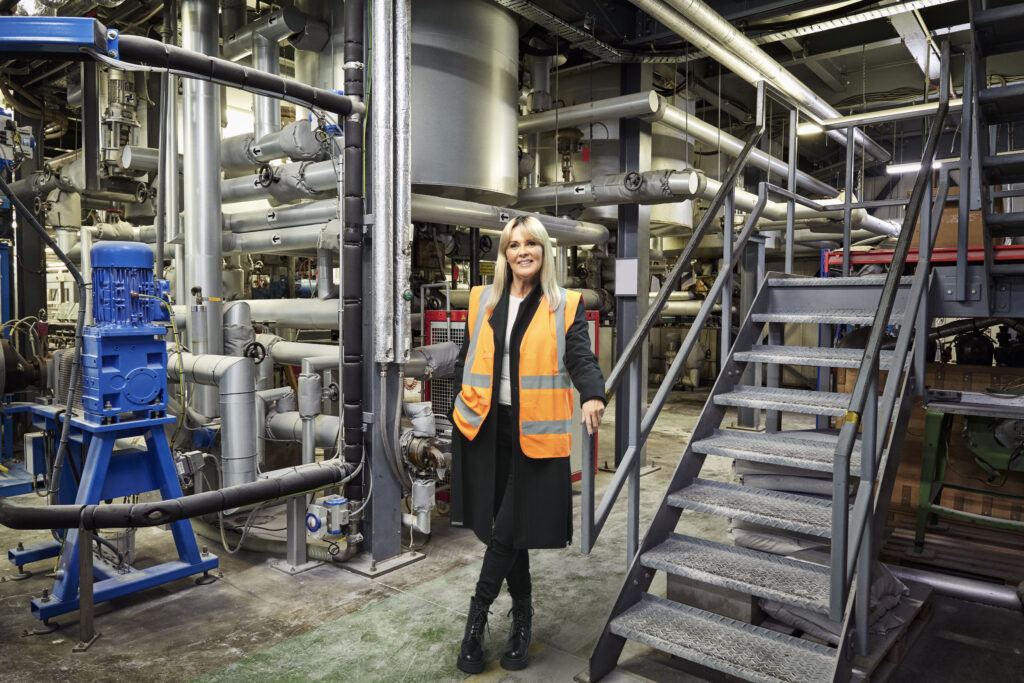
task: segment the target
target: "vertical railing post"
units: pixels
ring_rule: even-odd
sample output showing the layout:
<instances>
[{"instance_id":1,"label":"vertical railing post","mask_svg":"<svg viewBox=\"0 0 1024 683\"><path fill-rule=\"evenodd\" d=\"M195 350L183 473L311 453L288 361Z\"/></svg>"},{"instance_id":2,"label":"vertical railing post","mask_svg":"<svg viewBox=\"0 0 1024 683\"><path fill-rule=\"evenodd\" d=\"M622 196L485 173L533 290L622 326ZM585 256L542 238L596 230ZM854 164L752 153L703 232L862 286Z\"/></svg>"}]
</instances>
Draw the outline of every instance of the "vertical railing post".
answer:
<instances>
[{"instance_id":1,"label":"vertical railing post","mask_svg":"<svg viewBox=\"0 0 1024 683\"><path fill-rule=\"evenodd\" d=\"M851 263L852 219L852 208L854 184L854 168L855 156L854 137L855 127L851 125L847 129L846 164L846 175L844 189L844 217L843 250L842 277L848 277L852 271Z\"/></svg>"},{"instance_id":2,"label":"vertical railing post","mask_svg":"<svg viewBox=\"0 0 1024 683\"><path fill-rule=\"evenodd\" d=\"M857 559L857 581L855 607L856 627L856 645L859 654L866 655L868 651L869 639L872 568L874 556L873 512L874 508L874 489L876 473L877 434L878 377L876 373L871 379L864 411L861 435L861 487L866 486L868 490L866 516ZM853 539L854 546L853 552L857 553L857 539ZM889 372L899 372L895 368Z\"/></svg>"},{"instance_id":3,"label":"vertical railing post","mask_svg":"<svg viewBox=\"0 0 1024 683\"><path fill-rule=\"evenodd\" d=\"M790 111L789 126L789 145L787 159L789 166L788 171L787 188L791 194L797 192L796 182L798 145L797 131L799 123L799 110L795 107ZM795 228L795 201L791 196L787 202L786 236L785 255L785 273L790 275L793 271Z\"/></svg>"},{"instance_id":4,"label":"vertical railing post","mask_svg":"<svg viewBox=\"0 0 1024 683\"><path fill-rule=\"evenodd\" d=\"M627 521L627 548L626 569L631 566L639 547L639 513L640 491L640 472L642 460L639 452L634 457L628 480ZM641 373L642 354L638 354L630 366L629 380L633 401L630 407L627 443L629 448L635 450L639 449L643 402L642 397L646 394Z\"/></svg>"},{"instance_id":5,"label":"vertical railing post","mask_svg":"<svg viewBox=\"0 0 1024 683\"><path fill-rule=\"evenodd\" d=\"M930 263L931 235L933 212L937 212L940 218L944 206L934 204L932 199L933 173L930 167L927 171L928 176L925 187L925 197L919 224L919 243L917 268L928 268ZM927 339L928 330L927 325L927 296L923 296L921 301L914 324L920 338L914 347L913 368L913 375L915 379L915 392L923 392L925 376L925 365L928 360L926 356L928 344ZM903 368L890 368L890 372L901 372Z\"/></svg>"},{"instance_id":6,"label":"vertical railing post","mask_svg":"<svg viewBox=\"0 0 1024 683\"><path fill-rule=\"evenodd\" d=\"M594 445L597 438L596 432L592 437L586 434L584 429L583 440L581 474L581 547L583 554L589 554L593 546L594 520L595 450Z\"/></svg>"},{"instance_id":7,"label":"vertical railing post","mask_svg":"<svg viewBox=\"0 0 1024 683\"><path fill-rule=\"evenodd\" d=\"M731 187L725 199L723 234L723 264L727 271L725 283L721 297L721 347L719 361L719 369L728 356L731 346L733 287L733 280L731 264L733 259L733 247L735 212L735 191Z\"/></svg>"}]
</instances>

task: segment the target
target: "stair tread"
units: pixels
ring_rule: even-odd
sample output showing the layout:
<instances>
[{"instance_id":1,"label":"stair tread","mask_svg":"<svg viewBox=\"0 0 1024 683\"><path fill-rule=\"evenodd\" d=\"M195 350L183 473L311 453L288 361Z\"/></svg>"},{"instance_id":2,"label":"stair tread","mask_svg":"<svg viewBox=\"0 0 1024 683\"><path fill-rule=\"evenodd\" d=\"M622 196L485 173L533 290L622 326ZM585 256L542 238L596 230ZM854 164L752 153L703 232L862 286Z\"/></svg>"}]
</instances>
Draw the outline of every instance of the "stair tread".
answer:
<instances>
[{"instance_id":1,"label":"stair tread","mask_svg":"<svg viewBox=\"0 0 1024 683\"><path fill-rule=\"evenodd\" d=\"M851 368L859 368L864 354L864 349L767 345L754 345L750 349L735 352L734 359L746 362L785 363L793 365ZM880 369L888 369L894 355L893 351L882 350L879 357Z\"/></svg>"},{"instance_id":2,"label":"stair tread","mask_svg":"<svg viewBox=\"0 0 1024 683\"><path fill-rule=\"evenodd\" d=\"M831 538L832 503L827 500L702 479L696 479L692 484L668 495L667 502L675 507L733 518L821 538Z\"/></svg>"},{"instance_id":3,"label":"stair tread","mask_svg":"<svg viewBox=\"0 0 1024 683\"><path fill-rule=\"evenodd\" d=\"M1015 152L1007 154L985 155L982 159L982 167L986 180L991 184L1011 183L1024 181L1024 152Z\"/></svg>"},{"instance_id":4,"label":"stair tread","mask_svg":"<svg viewBox=\"0 0 1024 683\"><path fill-rule=\"evenodd\" d=\"M1021 23L1024 19L1024 8L1019 4L1002 7L982 10L974 14L972 23L980 49L985 56L1005 53L1024 49L1024 37L1020 30Z\"/></svg>"},{"instance_id":5,"label":"stair tread","mask_svg":"<svg viewBox=\"0 0 1024 683\"><path fill-rule=\"evenodd\" d=\"M725 545L706 540L671 534L667 540L642 555L641 561L644 566L690 579L826 614L829 610L830 570L826 567L740 547Z\"/></svg>"},{"instance_id":6,"label":"stair tread","mask_svg":"<svg viewBox=\"0 0 1024 683\"><path fill-rule=\"evenodd\" d=\"M816 415L845 416L852 395L843 393L806 390L760 387L738 385L732 391L714 395L714 402L718 405L759 408Z\"/></svg>"},{"instance_id":7,"label":"stair tread","mask_svg":"<svg viewBox=\"0 0 1024 683\"><path fill-rule=\"evenodd\" d=\"M799 436L791 435L787 432L755 433L716 430L711 436L690 443L692 450L697 453L712 455L823 472L832 472L834 455L838 437L833 435L815 434L813 439L807 434L798 432ZM850 468L852 472L859 473L861 444L859 439L855 444L851 457Z\"/></svg>"},{"instance_id":8,"label":"stair tread","mask_svg":"<svg viewBox=\"0 0 1024 683\"><path fill-rule=\"evenodd\" d=\"M764 681L776 683L797 683L831 680L836 650L644 593L641 600L611 621L609 625L613 633L710 668L750 681Z\"/></svg>"},{"instance_id":9,"label":"stair tread","mask_svg":"<svg viewBox=\"0 0 1024 683\"><path fill-rule=\"evenodd\" d=\"M850 324L867 325L873 323L875 314L873 309L846 309L825 308L821 309L806 309L799 311L777 311L762 313L752 313L751 318L754 322L783 323L834 324ZM890 321L903 315L902 309L894 309L890 316Z\"/></svg>"},{"instance_id":10,"label":"stair tread","mask_svg":"<svg viewBox=\"0 0 1024 683\"><path fill-rule=\"evenodd\" d=\"M844 277L771 277L767 278L767 284L771 287L846 287L851 286L880 287L884 285L888 275L866 275L868 276ZM910 286L913 281L913 276L901 276L900 281L900 286Z\"/></svg>"},{"instance_id":11,"label":"stair tread","mask_svg":"<svg viewBox=\"0 0 1024 683\"><path fill-rule=\"evenodd\" d=\"M996 124L1024 120L1024 82L1018 82L1002 86L981 88L978 92L978 101L984 112L984 119L987 124Z\"/></svg>"}]
</instances>

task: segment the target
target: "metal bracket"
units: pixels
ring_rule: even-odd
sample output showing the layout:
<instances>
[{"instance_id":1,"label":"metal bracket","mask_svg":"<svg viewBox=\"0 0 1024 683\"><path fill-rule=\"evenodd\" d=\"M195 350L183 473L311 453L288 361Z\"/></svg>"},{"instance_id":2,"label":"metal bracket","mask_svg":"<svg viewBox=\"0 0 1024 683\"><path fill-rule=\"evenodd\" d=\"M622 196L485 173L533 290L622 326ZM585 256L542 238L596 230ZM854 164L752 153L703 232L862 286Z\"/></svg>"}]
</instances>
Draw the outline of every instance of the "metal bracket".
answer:
<instances>
[{"instance_id":1,"label":"metal bracket","mask_svg":"<svg viewBox=\"0 0 1024 683\"><path fill-rule=\"evenodd\" d=\"M109 28L106 32L106 55L112 58L117 59L119 55L119 33L117 29Z\"/></svg>"}]
</instances>

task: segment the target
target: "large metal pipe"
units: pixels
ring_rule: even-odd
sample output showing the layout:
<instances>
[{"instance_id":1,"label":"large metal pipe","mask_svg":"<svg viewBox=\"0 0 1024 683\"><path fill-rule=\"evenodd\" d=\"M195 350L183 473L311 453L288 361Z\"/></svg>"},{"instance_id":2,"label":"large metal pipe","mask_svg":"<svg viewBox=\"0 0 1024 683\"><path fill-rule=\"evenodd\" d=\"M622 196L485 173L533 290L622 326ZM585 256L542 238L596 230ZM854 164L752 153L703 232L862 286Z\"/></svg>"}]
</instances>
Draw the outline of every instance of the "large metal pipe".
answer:
<instances>
[{"instance_id":1,"label":"large metal pipe","mask_svg":"<svg viewBox=\"0 0 1024 683\"><path fill-rule=\"evenodd\" d=\"M255 322L290 328L325 330L337 329L338 325L337 302L330 300L323 301L316 299L259 299L245 301L251 309L251 319ZM179 330L188 327L188 306L173 305L175 322Z\"/></svg>"},{"instance_id":2,"label":"large metal pipe","mask_svg":"<svg viewBox=\"0 0 1024 683\"><path fill-rule=\"evenodd\" d=\"M373 24L372 37L373 59L371 67L372 155L373 163L372 186L372 211L374 216L372 244L372 267L374 286L370 293L372 301L373 360L379 364L394 361L394 237L394 208L392 192L394 161L394 145L393 88L394 64L393 38L394 0L372 0Z\"/></svg>"},{"instance_id":3,"label":"large metal pipe","mask_svg":"<svg viewBox=\"0 0 1024 683\"><path fill-rule=\"evenodd\" d=\"M295 411L276 413L271 414L266 422L266 431L271 438L301 442L303 437L303 420L299 412ZM336 446L339 434L340 420L338 416L321 414L308 421L312 427L312 433L316 447L331 448Z\"/></svg>"},{"instance_id":4,"label":"large metal pipe","mask_svg":"<svg viewBox=\"0 0 1024 683\"><path fill-rule=\"evenodd\" d=\"M292 35L301 32L305 27L308 18L300 11L293 6L286 6L281 9L270 13L238 29L224 39L223 55L225 59L236 61L253 53L255 40L257 37L277 43Z\"/></svg>"},{"instance_id":5,"label":"large metal pipe","mask_svg":"<svg viewBox=\"0 0 1024 683\"><path fill-rule=\"evenodd\" d=\"M280 102L277 98L263 95L253 94L254 108L254 131L256 140L260 140L269 135L281 131L281 109ZM253 54L253 67L264 74L280 75L280 48L276 40L257 33L252 36Z\"/></svg>"},{"instance_id":6,"label":"large metal pipe","mask_svg":"<svg viewBox=\"0 0 1024 683\"><path fill-rule=\"evenodd\" d=\"M220 355L223 349L222 324L222 273L223 269L220 198L218 194L220 178L220 112L219 89L213 83L191 78L183 82L184 136L189 142L184 151L184 184L189 190L185 205L185 260L177 277L185 279L186 288L200 287L207 307L207 330L210 353ZM218 55L218 4L216 0L182 0L182 42L184 48L210 56Z\"/></svg>"},{"instance_id":7,"label":"large metal pipe","mask_svg":"<svg viewBox=\"0 0 1024 683\"><path fill-rule=\"evenodd\" d=\"M272 253L307 252L319 249L337 251L340 222L336 219L326 223L291 227L276 230L272 229L255 232L238 233L222 232L223 253Z\"/></svg>"},{"instance_id":8,"label":"large metal pipe","mask_svg":"<svg viewBox=\"0 0 1024 683\"><path fill-rule=\"evenodd\" d=\"M276 335L262 333L256 336L256 341L262 344L267 350L267 354L276 365L300 365L304 359L326 356L335 348L333 344L325 344L306 342L289 342Z\"/></svg>"},{"instance_id":9,"label":"large metal pipe","mask_svg":"<svg viewBox=\"0 0 1024 683\"><path fill-rule=\"evenodd\" d=\"M255 414L255 366L252 358L217 355L196 355L186 352L175 352L173 345L168 345L168 377L174 381L189 382L218 388L221 418L221 486L226 487L255 481L257 472L257 456Z\"/></svg>"},{"instance_id":10,"label":"large metal pipe","mask_svg":"<svg viewBox=\"0 0 1024 683\"><path fill-rule=\"evenodd\" d=\"M542 222L552 238L557 240L560 246L597 245L604 245L609 239L608 230L603 225L564 218L554 217L517 209L501 208L467 201L417 194L412 194L412 215L414 220L419 221L461 225L480 228L489 231L501 231L506 223L515 216L532 215Z\"/></svg>"},{"instance_id":11,"label":"large metal pipe","mask_svg":"<svg viewBox=\"0 0 1024 683\"><path fill-rule=\"evenodd\" d=\"M271 228L281 228L326 222L338 218L339 211L338 200L332 199L317 200L289 206L273 207L269 209L223 214L224 230L240 233L264 230Z\"/></svg>"},{"instance_id":12,"label":"large metal pipe","mask_svg":"<svg viewBox=\"0 0 1024 683\"><path fill-rule=\"evenodd\" d=\"M393 39L394 59L394 185L394 283L393 299L394 321L394 360L399 363L407 361L412 343L411 320L411 298L413 224L411 208L411 38L411 0L394 0L394 35Z\"/></svg>"},{"instance_id":13,"label":"large metal pipe","mask_svg":"<svg viewBox=\"0 0 1024 683\"><path fill-rule=\"evenodd\" d=\"M225 170L234 171L252 170L264 163L283 158L289 158L295 161L315 159L322 156L323 148L313 131L312 123L307 119L301 119L290 123L279 130L272 131L261 137L253 134L243 134L222 140L222 165Z\"/></svg>"},{"instance_id":14,"label":"large metal pipe","mask_svg":"<svg viewBox=\"0 0 1024 683\"><path fill-rule=\"evenodd\" d=\"M668 103L666 99L653 91L649 91L566 107L541 113L524 116L519 118L519 130L521 134L546 131L559 127L573 127L601 120L637 117L649 122L660 122L698 141L715 148L730 156L738 156L744 147L743 141L687 112ZM749 154L748 164L782 178L787 177L788 164L783 160L756 149ZM797 185L814 195L833 197L838 194L838 190L802 171L797 171Z\"/></svg>"},{"instance_id":15,"label":"large metal pipe","mask_svg":"<svg viewBox=\"0 0 1024 683\"><path fill-rule=\"evenodd\" d=\"M961 577L922 570L904 566L886 565L897 579L928 584L940 594L969 601L1018 611L1022 611L1022 602L1019 592L1012 587Z\"/></svg>"},{"instance_id":16,"label":"large metal pipe","mask_svg":"<svg viewBox=\"0 0 1024 683\"><path fill-rule=\"evenodd\" d=\"M701 0L629 0L635 5L689 42L696 48L703 51L748 82L754 84L761 80L767 81L803 108L819 118L837 118L839 113L738 30ZM855 144L876 160L889 161L891 154L860 131L854 133ZM831 131L828 135L845 146L847 136L841 131Z\"/></svg>"}]
</instances>

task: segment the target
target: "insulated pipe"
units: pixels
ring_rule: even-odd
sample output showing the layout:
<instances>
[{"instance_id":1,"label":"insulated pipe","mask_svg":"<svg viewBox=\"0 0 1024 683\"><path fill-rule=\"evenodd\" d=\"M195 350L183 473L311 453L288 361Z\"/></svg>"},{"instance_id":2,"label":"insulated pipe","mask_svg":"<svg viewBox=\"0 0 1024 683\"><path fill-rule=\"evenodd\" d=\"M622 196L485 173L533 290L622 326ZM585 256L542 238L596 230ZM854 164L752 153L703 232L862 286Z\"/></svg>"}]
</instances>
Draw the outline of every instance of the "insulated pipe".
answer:
<instances>
[{"instance_id":1,"label":"insulated pipe","mask_svg":"<svg viewBox=\"0 0 1024 683\"><path fill-rule=\"evenodd\" d=\"M257 137L252 134L244 134L226 138L222 142L222 165L225 170L234 171L250 171L264 163L281 158L289 158L295 161L315 159L323 154L323 148L315 136L311 122L307 119L301 119L290 123L279 130L273 131L262 137Z\"/></svg>"},{"instance_id":2,"label":"insulated pipe","mask_svg":"<svg viewBox=\"0 0 1024 683\"><path fill-rule=\"evenodd\" d=\"M332 250L324 247L317 249L317 295L319 299L324 300L331 298L333 291L333 273ZM337 251L338 243L336 239L330 243L336 248L333 251Z\"/></svg>"},{"instance_id":3,"label":"insulated pipe","mask_svg":"<svg viewBox=\"0 0 1024 683\"><path fill-rule=\"evenodd\" d=\"M253 53L256 38L272 41L276 44L292 35L303 31L308 18L299 10L293 6L286 6L281 9L270 13L250 23L243 26L224 39L223 58L235 62Z\"/></svg>"},{"instance_id":4,"label":"insulated pipe","mask_svg":"<svg viewBox=\"0 0 1024 683\"><path fill-rule=\"evenodd\" d=\"M271 438L290 441L301 442L303 437L303 420L298 410L280 413L272 413L266 421L266 432ZM331 448L336 447L339 435L340 421L339 416L320 414L310 420L316 448Z\"/></svg>"},{"instance_id":5,"label":"insulated pipe","mask_svg":"<svg viewBox=\"0 0 1024 683\"><path fill-rule=\"evenodd\" d=\"M182 271L177 276L185 281L185 288L200 287L207 310L208 351L216 356L223 352L222 315L222 284L223 270L220 199L218 195L220 176L220 111L219 88L212 83L188 78L183 84L184 138L189 141L184 153L184 185L190 189L185 204L185 262L176 264ZM214 0L181 0L183 49L207 55L216 55L218 51L218 3ZM204 411L202 406L196 407L210 417L216 415Z\"/></svg>"},{"instance_id":6,"label":"insulated pipe","mask_svg":"<svg viewBox=\"0 0 1024 683\"><path fill-rule=\"evenodd\" d=\"M176 352L170 344L168 350L168 376L171 380L189 382L219 388L221 420L221 486L234 486L255 481L257 473L257 456L255 416L255 366L252 358L217 355L196 355L186 352Z\"/></svg>"},{"instance_id":7,"label":"insulated pipe","mask_svg":"<svg viewBox=\"0 0 1024 683\"><path fill-rule=\"evenodd\" d=\"M182 519L191 518L292 496L306 491L322 489L345 481L356 465L335 460L282 470L251 483L150 503L122 504L22 506L0 496L0 525L15 529L52 529L73 528L98 529L154 527Z\"/></svg>"},{"instance_id":8,"label":"insulated pipe","mask_svg":"<svg viewBox=\"0 0 1024 683\"><path fill-rule=\"evenodd\" d=\"M91 255L92 243L92 231L87 227L83 226L80 230L80 261L82 277L88 283L92 283ZM85 309L85 325L89 325L93 324L93 305L92 303L93 295L91 286L85 289L86 298L84 303Z\"/></svg>"},{"instance_id":9,"label":"insulated pipe","mask_svg":"<svg viewBox=\"0 0 1024 683\"><path fill-rule=\"evenodd\" d=\"M117 163L121 169L128 171L135 171L141 173L159 173L159 148L125 145L122 149ZM180 154L178 158L180 164L182 158Z\"/></svg>"},{"instance_id":10,"label":"insulated pipe","mask_svg":"<svg viewBox=\"0 0 1024 683\"><path fill-rule=\"evenodd\" d=\"M247 253L272 253L305 252L318 249L337 250L340 223L337 219L324 224L297 226L275 230L264 230L257 232L236 233L228 232L221 233L223 252L228 254Z\"/></svg>"},{"instance_id":11,"label":"insulated pipe","mask_svg":"<svg viewBox=\"0 0 1024 683\"><path fill-rule=\"evenodd\" d=\"M344 123L343 199L341 203L341 217L343 225L341 236L341 275L339 283L339 299L335 322L339 332L339 358L341 362L341 375L339 383L339 402L343 416L342 440L344 460L351 463L362 462L364 458L363 405L363 262L362 253L364 241L363 159L363 120L359 115L348 116ZM363 39L365 2L361 0L346 0L344 8L344 43L343 48L344 90L353 101L361 104L364 93L364 46ZM361 476L345 489L349 498L362 499L369 495L367 488L368 477Z\"/></svg>"},{"instance_id":12,"label":"insulated pipe","mask_svg":"<svg viewBox=\"0 0 1024 683\"><path fill-rule=\"evenodd\" d=\"M272 133L280 132L281 126L281 109L280 102L276 97L253 94L254 108L254 132L256 140L261 140ZM280 74L280 48L276 39L269 38L259 33L254 33L252 37L253 67L259 71L276 76Z\"/></svg>"},{"instance_id":13,"label":"insulated pipe","mask_svg":"<svg viewBox=\"0 0 1024 683\"><path fill-rule=\"evenodd\" d=\"M254 322L270 324L283 327L318 330L329 330L338 328L337 302L332 300L322 301L315 299L283 299L261 300L245 300L251 310L251 317ZM187 306L173 305L176 325L181 329L187 327Z\"/></svg>"},{"instance_id":14,"label":"insulated pipe","mask_svg":"<svg viewBox=\"0 0 1024 683\"><path fill-rule=\"evenodd\" d=\"M300 365L305 358L314 358L328 355L334 348L334 344L325 344L305 342L289 342L276 335L263 333L256 335L256 341L262 344L267 350L267 354L276 365Z\"/></svg>"},{"instance_id":15,"label":"insulated pipe","mask_svg":"<svg viewBox=\"0 0 1024 683\"><path fill-rule=\"evenodd\" d=\"M257 462L260 467L265 463L265 448L267 432L267 408L268 404L285 398L292 397L294 393L290 386L263 390L257 389L255 394L256 404L256 410Z\"/></svg>"},{"instance_id":16,"label":"insulated pipe","mask_svg":"<svg viewBox=\"0 0 1024 683\"><path fill-rule=\"evenodd\" d=\"M837 118L838 112L701 0L629 0L635 5L693 45L751 84L766 80L796 103L819 118ZM854 134L855 143L877 161L888 161L892 155L857 129ZM829 136L841 144L846 144L845 132L829 131Z\"/></svg>"},{"instance_id":17,"label":"insulated pipe","mask_svg":"<svg viewBox=\"0 0 1024 683\"><path fill-rule=\"evenodd\" d=\"M373 24L372 38L371 93L372 129L371 150L373 162L372 187L372 211L374 218L371 249L373 288L369 294L372 298L372 320L373 360L381 365L395 360L394 330L395 314L394 288L395 282L395 235L393 193L394 173L394 99L393 76L394 0L371 0Z\"/></svg>"},{"instance_id":18,"label":"insulated pipe","mask_svg":"<svg viewBox=\"0 0 1024 683\"><path fill-rule=\"evenodd\" d=\"M552 238L557 240L560 246L603 245L609 240L608 229L598 224L544 215L516 209L500 208L484 204L420 194L412 194L412 216L415 221L463 225L490 231L501 231L506 223L513 217L530 215L540 220Z\"/></svg>"},{"instance_id":19,"label":"insulated pipe","mask_svg":"<svg viewBox=\"0 0 1024 683\"><path fill-rule=\"evenodd\" d=\"M1021 587L1017 588L955 576L895 565L885 565L895 577L901 580L923 583L929 585L940 594L973 602L995 606L1016 611L1022 611Z\"/></svg>"},{"instance_id":20,"label":"insulated pipe","mask_svg":"<svg viewBox=\"0 0 1024 683\"><path fill-rule=\"evenodd\" d=\"M270 228L280 228L326 222L339 217L339 205L337 199L317 200L294 205L251 211L223 214L224 230L241 233L263 230Z\"/></svg>"},{"instance_id":21,"label":"insulated pipe","mask_svg":"<svg viewBox=\"0 0 1024 683\"><path fill-rule=\"evenodd\" d=\"M600 175L587 182L554 184L520 190L515 207L532 209L548 207L595 206L637 203L644 204L672 203L704 195L705 173L695 169L673 170L674 169Z\"/></svg>"},{"instance_id":22,"label":"insulated pipe","mask_svg":"<svg viewBox=\"0 0 1024 683\"><path fill-rule=\"evenodd\" d=\"M393 293L394 329L394 360L399 363L407 362L412 342L411 315L412 246L414 234L411 207L411 39L411 0L394 0L394 34L393 39L394 61L394 78L393 82L394 100L394 181L393 185L394 199L394 289Z\"/></svg>"},{"instance_id":23,"label":"insulated pipe","mask_svg":"<svg viewBox=\"0 0 1024 683\"><path fill-rule=\"evenodd\" d=\"M665 98L653 91L649 91L566 107L546 112L519 117L519 134L539 132L561 127L579 126L599 120L637 117L648 122L659 122L733 157L739 156L744 146L743 141L668 103ZM782 178L787 177L788 165L783 160L756 149L750 152L747 164L776 175ZM838 194L838 190L802 171L797 171L796 184L815 195L833 197Z\"/></svg>"}]
</instances>

